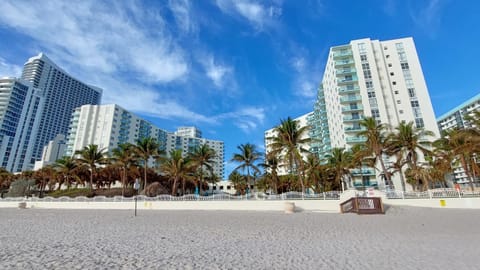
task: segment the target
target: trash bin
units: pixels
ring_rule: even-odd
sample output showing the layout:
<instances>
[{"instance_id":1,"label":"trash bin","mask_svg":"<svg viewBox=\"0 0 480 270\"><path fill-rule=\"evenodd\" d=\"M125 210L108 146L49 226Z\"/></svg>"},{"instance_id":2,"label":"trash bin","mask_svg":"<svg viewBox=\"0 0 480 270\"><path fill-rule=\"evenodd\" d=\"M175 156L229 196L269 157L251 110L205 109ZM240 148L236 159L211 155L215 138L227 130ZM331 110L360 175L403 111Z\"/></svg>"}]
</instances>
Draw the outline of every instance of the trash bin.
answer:
<instances>
[{"instance_id":1,"label":"trash bin","mask_svg":"<svg viewBox=\"0 0 480 270\"><path fill-rule=\"evenodd\" d=\"M445 207L446 205L446 201L442 199L441 201L440 199L440 205L441 207Z\"/></svg>"},{"instance_id":2,"label":"trash bin","mask_svg":"<svg viewBox=\"0 0 480 270\"><path fill-rule=\"evenodd\" d=\"M285 202L284 207L285 213L290 214L295 212L295 204L292 202Z\"/></svg>"}]
</instances>

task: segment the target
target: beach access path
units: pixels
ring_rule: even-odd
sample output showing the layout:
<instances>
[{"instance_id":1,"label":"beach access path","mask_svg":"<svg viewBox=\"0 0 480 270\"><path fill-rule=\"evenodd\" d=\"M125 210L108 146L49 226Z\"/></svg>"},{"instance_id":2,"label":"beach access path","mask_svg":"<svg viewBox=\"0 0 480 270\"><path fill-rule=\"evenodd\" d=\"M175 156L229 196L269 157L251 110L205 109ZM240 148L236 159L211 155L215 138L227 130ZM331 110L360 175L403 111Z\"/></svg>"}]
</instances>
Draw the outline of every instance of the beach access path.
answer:
<instances>
[{"instance_id":1,"label":"beach access path","mask_svg":"<svg viewBox=\"0 0 480 270\"><path fill-rule=\"evenodd\" d=\"M320 213L306 211L293 214L269 211L139 211L137 218L131 210L89 210L25 209L6 208L0 210L0 269L423 269L478 269L480 265L479 247L480 239L480 210L462 209L440 209L391 206L384 215L367 215Z\"/></svg>"}]
</instances>

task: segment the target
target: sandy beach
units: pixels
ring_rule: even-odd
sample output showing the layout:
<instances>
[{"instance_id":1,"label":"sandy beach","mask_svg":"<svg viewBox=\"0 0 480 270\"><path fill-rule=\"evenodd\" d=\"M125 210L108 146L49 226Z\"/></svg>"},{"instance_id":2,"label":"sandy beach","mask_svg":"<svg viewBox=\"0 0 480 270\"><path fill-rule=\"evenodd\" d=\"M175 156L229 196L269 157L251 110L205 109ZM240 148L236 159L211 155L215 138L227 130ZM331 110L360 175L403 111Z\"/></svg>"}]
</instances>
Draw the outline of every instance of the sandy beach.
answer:
<instances>
[{"instance_id":1,"label":"sandy beach","mask_svg":"<svg viewBox=\"0 0 480 270\"><path fill-rule=\"evenodd\" d=\"M480 262L478 247L480 240L480 210L437 209L406 207L391 207L385 215L362 216L354 214L330 214L310 212L287 214L275 212L221 211L140 211L137 217L133 217L133 211L119 210L53 210L31 209L0 209L0 269L233 269L478 269Z\"/></svg>"}]
</instances>

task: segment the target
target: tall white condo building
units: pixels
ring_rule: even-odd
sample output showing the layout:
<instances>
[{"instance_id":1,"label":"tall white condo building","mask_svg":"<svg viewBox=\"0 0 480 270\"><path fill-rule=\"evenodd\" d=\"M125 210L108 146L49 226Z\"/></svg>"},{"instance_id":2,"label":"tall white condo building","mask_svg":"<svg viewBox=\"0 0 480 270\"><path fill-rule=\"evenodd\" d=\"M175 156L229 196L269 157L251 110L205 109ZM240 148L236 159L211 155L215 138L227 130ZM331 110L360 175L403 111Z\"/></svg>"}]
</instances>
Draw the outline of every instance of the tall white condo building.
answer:
<instances>
[{"instance_id":1,"label":"tall white condo building","mask_svg":"<svg viewBox=\"0 0 480 270\"><path fill-rule=\"evenodd\" d=\"M323 158L331 152L332 148L344 148L348 149L357 143L365 142L365 139L357 135L362 130L359 121L365 117L374 117L378 122L383 123L393 129L402 121L414 123L416 127L422 128L434 132L436 138L426 138L432 140L439 137L439 132L426 84L413 39L406 38L384 41L367 39L352 40L349 44L332 47L329 52L328 59L312 117L310 135L316 139L312 145L311 150ZM368 171L367 175L361 174L368 186L382 186L381 181L377 182L381 178L379 172ZM399 179L392 179L396 188L401 186Z\"/></svg>"},{"instance_id":2,"label":"tall white condo building","mask_svg":"<svg viewBox=\"0 0 480 270\"><path fill-rule=\"evenodd\" d=\"M22 75L22 79L31 83L33 87L39 90L44 100L43 108L39 114L39 122L35 136L29 138L28 145L30 149L24 158L25 162L22 165L17 162L13 165L13 171L32 170L35 160L41 160L43 147L60 134L66 135L68 131L71 115L75 108L85 104L99 104L101 99L102 89L86 84L71 76L59 67L44 54L40 54L31 58L25 63Z\"/></svg>"}]
</instances>

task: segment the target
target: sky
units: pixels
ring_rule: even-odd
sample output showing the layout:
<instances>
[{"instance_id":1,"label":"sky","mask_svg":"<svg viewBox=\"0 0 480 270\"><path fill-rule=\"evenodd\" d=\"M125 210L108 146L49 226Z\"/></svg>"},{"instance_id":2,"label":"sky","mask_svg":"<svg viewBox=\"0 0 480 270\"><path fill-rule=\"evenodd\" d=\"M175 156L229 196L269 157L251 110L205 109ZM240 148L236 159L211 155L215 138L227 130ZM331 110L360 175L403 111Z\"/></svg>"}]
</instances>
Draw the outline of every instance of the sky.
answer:
<instances>
[{"instance_id":1,"label":"sky","mask_svg":"<svg viewBox=\"0 0 480 270\"><path fill-rule=\"evenodd\" d=\"M83 82L103 88L102 104L115 103L168 131L175 131L178 126L197 126L205 138L224 141L226 177L238 165L229 161L240 144L251 143L256 145L259 151L264 151L264 131L278 125L281 119L298 117L313 110L313 106L330 47L346 44L355 39L366 38L386 40L413 36L436 116L442 115L480 92L479 60L480 26L480 1L426 0L367 0L363 1L319 0L229 0L99 1L95 0L69 1L1 0L0 5L0 76L20 76L23 65L29 58L42 52L70 74Z\"/></svg>"}]
</instances>

